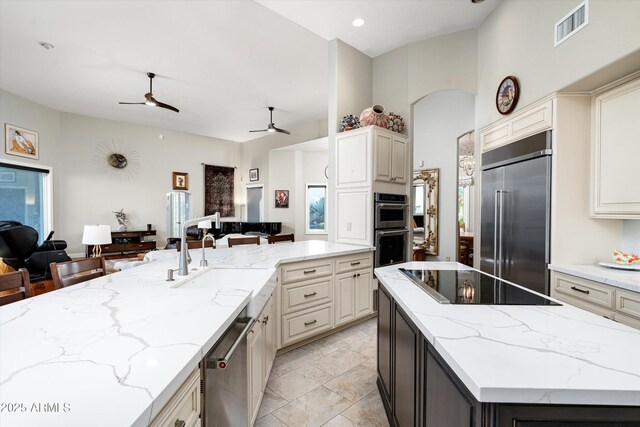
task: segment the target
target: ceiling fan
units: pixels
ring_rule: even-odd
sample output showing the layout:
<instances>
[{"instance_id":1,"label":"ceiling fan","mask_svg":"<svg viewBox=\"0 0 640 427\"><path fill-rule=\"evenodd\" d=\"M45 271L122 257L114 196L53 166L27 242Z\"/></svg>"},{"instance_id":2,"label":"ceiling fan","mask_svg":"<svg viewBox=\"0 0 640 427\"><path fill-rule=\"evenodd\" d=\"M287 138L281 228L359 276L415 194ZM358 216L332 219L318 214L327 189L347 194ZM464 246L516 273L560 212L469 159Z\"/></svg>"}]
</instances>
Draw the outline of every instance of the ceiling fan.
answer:
<instances>
[{"instance_id":1,"label":"ceiling fan","mask_svg":"<svg viewBox=\"0 0 640 427\"><path fill-rule=\"evenodd\" d=\"M119 104L136 105L143 105L154 106L167 109L174 111L177 113L180 111L178 109L172 106L158 101L153 97L152 88L152 81L156 74L150 72L146 73L150 80L150 87L149 92L145 94L145 102L119 102Z\"/></svg>"},{"instance_id":2,"label":"ceiling fan","mask_svg":"<svg viewBox=\"0 0 640 427\"><path fill-rule=\"evenodd\" d=\"M289 135L291 134L289 131L275 127L272 116L273 115L274 107L268 107L268 108L270 112L270 122L267 127L267 129L259 130L252 130L249 132L266 132L275 133L273 132L281 133Z\"/></svg>"}]
</instances>

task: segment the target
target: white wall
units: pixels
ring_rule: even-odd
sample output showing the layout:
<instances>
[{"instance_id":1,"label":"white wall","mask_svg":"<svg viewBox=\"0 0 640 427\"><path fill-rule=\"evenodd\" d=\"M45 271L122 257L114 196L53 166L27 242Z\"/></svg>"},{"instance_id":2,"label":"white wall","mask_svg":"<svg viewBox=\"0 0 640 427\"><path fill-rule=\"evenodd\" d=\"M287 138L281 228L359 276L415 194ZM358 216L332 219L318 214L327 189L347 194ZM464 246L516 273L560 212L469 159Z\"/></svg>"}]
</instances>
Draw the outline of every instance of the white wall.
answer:
<instances>
[{"instance_id":1,"label":"white wall","mask_svg":"<svg viewBox=\"0 0 640 427\"><path fill-rule=\"evenodd\" d=\"M502 2L478 29L478 92L476 114L477 127L482 127L501 117L495 108L495 94L499 83L506 76L513 75L518 78L521 88L521 96L516 110L553 92L561 89L640 49L640 27L638 20L640 13L640 1L618 0L589 0L589 24L557 48L553 47L553 27L557 21L579 4L579 0L511 0Z\"/></svg>"},{"instance_id":2,"label":"white wall","mask_svg":"<svg viewBox=\"0 0 640 427\"><path fill-rule=\"evenodd\" d=\"M623 238L621 250L631 252L636 254L640 254L640 220L623 220Z\"/></svg>"},{"instance_id":3,"label":"white wall","mask_svg":"<svg viewBox=\"0 0 640 427\"><path fill-rule=\"evenodd\" d=\"M429 257L429 260L444 260L448 257L453 261L457 260L457 195L458 145L457 138L474 127L474 95L464 91L454 90L447 90L434 93L423 98L413 106L413 113L414 169L421 169L418 165L420 159L424 161L424 169L431 168L439 168L439 214L438 219L439 249L437 257Z\"/></svg>"},{"instance_id":4,"label":"white wall","mask_svg":"<svg viewBox=\"0 0 640 427\"><path fill-rule=\"evenodd\" d=\"M160 129L94 118L55 111L12 94L2 91L0 100L0 122L7 122L40 132L41 160L30 162L54 167L54 227L57 238L67 240L69 253L77 254L85 252L81 242L83 224L110 224L114 230L118 225L112 212L123 208L130 221L130 229L145 229L148 222L158 230L159 247L163 247L165 239L165 194L171 190L172 171L189 172L189 190L193 196L193 214L200 217L204 210L204 171L202 163L224 166L240 165L241 155L240 144L232 142ZM132 147L139 157L139 165L132 180L120 182L115 175L99 172L104 160L98 157L97 146L112 140L121 141ZM240 177L237 173L235 186L238 193ZM158 138L159 134L165 135L163 141ZM4 154L0 153L2 157L15 158ZM158 114L169 114L160 110Z\"/></svg>"},{"instance_id":5,"label":"white wall","mask_svg":"<svg viewBox=\"0 0 640 427\"><path fill-rule=\"evenodd\" d=\"M327 120L315 121L302 126L290 129L291 135L277 133L264 136L241 144L242 160L242 166L239 171L241 178L240 184L243 194L240 196L244 198L244 187L247 185L260 184L264 185L265 191L265 221L280 221L281 214L276 214L272 219L270 207L274 205L275 201L273 192L267 191L273 187L269 182L271 174L270 169L270 154L271 150L312 140L327 136ZM248 175L249 170L255 168L259 168L259 181L255 182L249 182ZM280 212L284 209L277 209L276 211Z\"/></svg>"},{"instance_id":6,"label":"white wall","mask_svg":"<svg viewBox=\"0 0 640 427\"><path fill-rule=\"evenodd\" d=\"M296 240L327 240L327 235L311 234L306 234L306 184L327 184L327 179L324 174L325 168L328 164L328 151L306 151L291 149L274 149L269 152L269 180L265 190L268 194L269 204L266 209L270 221L281 221L283 225L283 233L294 233ZM290 208L275 208L275 190L289 190Z\"/></svg>"}]
</instances>

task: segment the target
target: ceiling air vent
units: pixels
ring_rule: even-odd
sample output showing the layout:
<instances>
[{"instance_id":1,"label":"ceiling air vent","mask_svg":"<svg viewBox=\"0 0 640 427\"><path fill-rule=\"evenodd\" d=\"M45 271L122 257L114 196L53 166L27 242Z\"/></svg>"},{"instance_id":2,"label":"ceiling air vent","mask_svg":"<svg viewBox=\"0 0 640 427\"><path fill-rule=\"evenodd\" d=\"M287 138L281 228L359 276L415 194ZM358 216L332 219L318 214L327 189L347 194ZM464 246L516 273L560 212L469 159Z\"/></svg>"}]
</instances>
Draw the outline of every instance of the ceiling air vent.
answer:
<instances>
[{"instance_id":1,"label":"ceiling air vent","mask_svg":"<svg viewBox=\"0 0 640 427\"><path fill-rule=\"evenodd\" d=\"M568 14L564 16L561 20L556 23L554 30L554 47L556 47L583 28L588 24L588 0L585 0L581 3Z\"/></svg>"}]
</instances>

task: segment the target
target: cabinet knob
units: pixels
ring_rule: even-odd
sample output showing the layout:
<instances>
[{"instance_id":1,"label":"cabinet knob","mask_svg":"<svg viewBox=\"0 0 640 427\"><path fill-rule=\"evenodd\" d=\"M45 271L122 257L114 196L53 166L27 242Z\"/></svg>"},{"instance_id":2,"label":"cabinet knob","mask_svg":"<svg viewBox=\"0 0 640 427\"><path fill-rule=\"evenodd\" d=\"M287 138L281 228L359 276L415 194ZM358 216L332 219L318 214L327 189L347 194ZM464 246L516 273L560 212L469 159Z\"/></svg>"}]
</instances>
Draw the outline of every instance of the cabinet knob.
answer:
<instances>
[{"instance_id":1,"label":"cabinet knob","mask_svg":"<svg viewBox=\"0 0 640 427\"><path fill-rule=\"evenodd\" d=\"M262 323L266 325L267 324L269 320L269 316L268 315L264 317Z\"/></svg>"},{"instance_id":2,"label":"cabinet knob","mask_svg":"<svg viewBox=\"0 0 640 427\"><path fill-rule=\"evenodd\" d=\"M186 426L186 422L183 420L177 419L174 424L174 427L184 427Z\"/></svg>"}]
</instances>

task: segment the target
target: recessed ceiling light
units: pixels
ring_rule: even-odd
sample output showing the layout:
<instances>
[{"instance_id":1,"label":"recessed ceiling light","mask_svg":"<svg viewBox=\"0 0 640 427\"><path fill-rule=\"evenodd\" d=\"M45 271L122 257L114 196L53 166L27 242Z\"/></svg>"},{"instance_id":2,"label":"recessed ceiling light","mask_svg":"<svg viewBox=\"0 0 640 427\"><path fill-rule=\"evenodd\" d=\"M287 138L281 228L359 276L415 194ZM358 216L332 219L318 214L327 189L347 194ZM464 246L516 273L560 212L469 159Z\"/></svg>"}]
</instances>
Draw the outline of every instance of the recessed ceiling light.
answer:
<instances>
[{"instance_id":1,"label":"recessed ceiling light","mask_svg":"<svg viewBox=\"0 0 640 427\"><path fill-rule=\"evenodd\" d=\"M54 48L54 45L51 44L47 42L39 42L38 44L42 47L46 49L46 50L50 50Z\"/></svg>"},{"instance_id":2,"label":"recessed ceiling light","mask_svg":"<svg viewBox=\"0 0 640 427\"><path fill-rule=\"evenodd\" d=\"M352 20L352 26L357 27L362 27L365 23L364 19L360 18L359 18Z\"/></svg>"}]
</instances>

